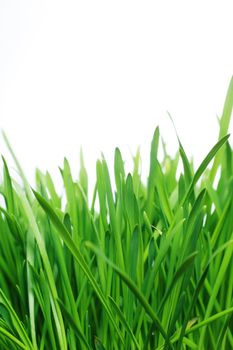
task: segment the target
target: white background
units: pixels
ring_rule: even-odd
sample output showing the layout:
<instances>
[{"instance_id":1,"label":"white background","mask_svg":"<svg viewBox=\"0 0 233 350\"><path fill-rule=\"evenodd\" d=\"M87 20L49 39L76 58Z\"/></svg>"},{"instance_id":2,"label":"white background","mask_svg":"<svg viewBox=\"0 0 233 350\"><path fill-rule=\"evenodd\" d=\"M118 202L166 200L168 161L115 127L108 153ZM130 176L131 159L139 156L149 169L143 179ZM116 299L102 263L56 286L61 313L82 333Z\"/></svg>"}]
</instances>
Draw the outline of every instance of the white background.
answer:
<instances>
[{"instance_id":1,"label":"white background","mask_svg":"<svg viewBox=\"0 0 233 350\"><path fill-rule=\"evenodd\" d=\"M217 116L221 115L226 92L233 70L233 1L105 1L21 1L0 0L0 127L5 130L31 183L35 168L49 169L55 178L59 177L58 165L62 165L63 157L67 156L71 162L75 178L77 177L79 150L82 144L89 174L94 178L95 172L95 162L102 150L111 164L115 145L123 150L124 159L128 160L140 144L143 160L143 168L147 171L148 164L149 146L155 126L159 125L169 150L174 154L177 144L173 128L167 116L167 110L172 115L182 142L189 156L193 155L196 165L217 140L218 134ZM1 137L0 142L0 153L4 153L12 168L12 164Z\"/></svg>"}]
</instances>

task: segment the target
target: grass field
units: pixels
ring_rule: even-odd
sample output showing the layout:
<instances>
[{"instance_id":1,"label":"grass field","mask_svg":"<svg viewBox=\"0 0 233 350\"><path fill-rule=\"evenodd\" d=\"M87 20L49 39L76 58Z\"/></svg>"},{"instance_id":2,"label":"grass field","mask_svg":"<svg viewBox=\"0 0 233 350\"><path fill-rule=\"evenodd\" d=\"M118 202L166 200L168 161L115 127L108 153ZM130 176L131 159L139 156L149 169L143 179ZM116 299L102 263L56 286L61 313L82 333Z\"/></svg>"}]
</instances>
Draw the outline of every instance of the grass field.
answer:
<instances>
[{"instance_id":1,"label":"grass field","mask_svg":"<svg viewBox=\"0 0 233 350\"><path fill-rule=\"evenodd\" d=\"M233 349L233 152L230 145L228 132L233 102L233 80L231 80L226 98L222 116L219 121L219 139L195 171L179 139L177 155L173 159L164 151L163 161L158 161L157 154L161 146L159 128L155 130L151 144L150 165L147 183L142 183L140 175L140 153L135 154L133 171L126 175L123 159L119 149L115 149L114 171L115 179L110 179L109 172L105 159L98 160L96 166L96 185L93 194L88 193L88 176L81 156L80 176L77 181L73 179L68 161L64 159L64 166L60 169L65 191L63 198L58 194L49 173L36 172L36 189L32 190L7 140L8 147L15 161L23 183L19 184L11 177L6 161L3 157L3 179L1 183L2 206L0 220L0 350L29 349L47 350L106 349L146 349L200 349L213 350ZM178 171L178 164L182 164L182 172ZM90 206L87 197L92 199Z\"/></svg>"}]
</instances>

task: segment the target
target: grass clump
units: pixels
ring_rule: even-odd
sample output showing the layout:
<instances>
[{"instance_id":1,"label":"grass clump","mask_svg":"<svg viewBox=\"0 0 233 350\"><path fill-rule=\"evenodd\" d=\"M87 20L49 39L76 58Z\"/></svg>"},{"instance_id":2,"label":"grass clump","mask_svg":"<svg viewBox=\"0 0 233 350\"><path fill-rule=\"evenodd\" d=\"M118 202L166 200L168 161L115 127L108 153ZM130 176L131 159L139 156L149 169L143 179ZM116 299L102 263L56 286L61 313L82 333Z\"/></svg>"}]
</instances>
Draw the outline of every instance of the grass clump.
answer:
<instances>
[{"instance_id":1,"label":"grass clump","mask_svg":"<svg viewBox=\"0 0 233 350\"><path fill-rule=\"evenodd\" d=\"M36 171L36 191L31 189L16 158L15 160L24 185L17 184L11 176L6 162L3 157L3 180L1 184L1 193L4 203L1 209L0 224L0 349L5 350L25 349L29 350L124 349L217 349L233 349L233 343L233 172L233 153L227 134L232 110L233 94L233 81L231 81L228 91L220 124L220 132L218 141L195 172L179 139L179 149L174 159L165 153L162 161L158 162L159 130L155 130L151 145L150 168L146 185L142 183L139 170L140 154L135 154L133 171L126 175L120 150L116 148L114 166L115 180L114 191L105 159L98 160L96 166L96 184L91 205L88 204L88 179L82 158L79 180L74 181L67 159L61 171L65 192L65 206L56 190L51 175ZM178 172L178 162L183 164L183 172ZM13 150L7 144L14 158Z\"/></svg>"}]
</instances>

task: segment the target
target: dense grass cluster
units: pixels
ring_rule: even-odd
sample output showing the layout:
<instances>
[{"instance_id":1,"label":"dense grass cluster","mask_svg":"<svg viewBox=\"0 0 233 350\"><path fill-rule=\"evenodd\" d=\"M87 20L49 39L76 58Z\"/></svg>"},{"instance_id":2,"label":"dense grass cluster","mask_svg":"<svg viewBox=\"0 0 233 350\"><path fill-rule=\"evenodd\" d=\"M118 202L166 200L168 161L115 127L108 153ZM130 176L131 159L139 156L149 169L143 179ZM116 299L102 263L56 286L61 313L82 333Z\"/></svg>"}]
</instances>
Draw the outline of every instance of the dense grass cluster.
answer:
<instances>
[{"instance_id":1,"label":"dense grass cluster","mask_svg":"<svg viewBox=\"0 0 233 350\"><path fill-rule=\"evenodd\" d=\"M214 349L233 349L233 154L227 134L232 110L233 92L233 82L231 82L226 99L220 126L219 140L195 172L178 138L179 149L174 160L164 151L164 159L158 162L159 130L155 131L151 145L150 168L146 185L142 183L140 175L140 154L135 154L133 171L127 176L120 151L116 148L114 161L115 183L113 187L105 159L96 162L96 184L91 204L88 203L88 177L81 157L81 169L78 181L73 180L67 159L61 171L65 192L65 203L57 192L49 173L36 172L36 191L32 191L16 159L16 164L22 180L21 186L13 180L3 158L3 179L1 185L1 194L4 202L0 217L0 349L5 350L25 349L29 350L124 349ZM183 168L182 173L177 172L179 162Z\"/></svg>"}]
</instances>

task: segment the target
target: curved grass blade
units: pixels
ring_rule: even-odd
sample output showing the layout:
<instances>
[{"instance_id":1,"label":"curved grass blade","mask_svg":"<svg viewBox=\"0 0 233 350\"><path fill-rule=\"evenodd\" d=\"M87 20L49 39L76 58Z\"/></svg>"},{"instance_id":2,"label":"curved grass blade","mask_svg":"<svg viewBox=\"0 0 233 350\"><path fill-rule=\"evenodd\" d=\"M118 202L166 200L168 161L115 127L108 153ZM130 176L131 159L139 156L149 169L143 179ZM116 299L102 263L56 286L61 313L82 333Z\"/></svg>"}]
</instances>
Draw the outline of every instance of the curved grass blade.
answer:
<instances>
[{"instance_id":1,"label":"curved grass blade","mask_svg":"<svg viewBox=\"0 0 233 350\"><path fill-rule=\"evenodd\" d=\"M154 192L155 188L156 172L156 163L158 151L159 137L159 128L157 127L154 133L153 138L151 143L150 158L150 165L148 181L147 190L147 194L146 211L149 218L150 218L151 220L154 203Z\"/></svg>"},{"instance_id":2,"label":"curved grass blade","mask_svg":"<svg viewBox=\"0 0 233 350\"><path fill-rule=\"evenodd\" d=\"M17 348L19 348L25 350L27 350L28 349L26 345L24 344L13 335L7 331L7 330L0 326L0 334L2 335L11 341L13 341L11 342L17 346Z\"/></svg>"},{"instance_id":3,"label":"curved grass blade","mask_svg":"<svg viewBox=\"0 0 233 350\"><path fill-rule=\"evenodd\" d=\"M95 347L96 350L106 350L106 349L103 345L101 341L98 337L95 337L94 341Z\"/></svg>"},{"instance_id":4,"label":"curved grass blade","mask_svg":"<svg viewBox=\"0 0 233 350\"><path fill-rule=\"evenodd\" d=\"M195 325L191 328L186 331L185 334L186 335L190 334L199 329L206 326L211 323L223 317L232 313L233 313L233 307L231 307L227 309L215 314L204 320Z\"/></svg>"},{"instance_id":5,"label":"curved grass blade","mask_svg":"<svg viewBox=\"0 0 233 350\"><path fill-rule=\"evenodd\" d=\"M140 347L138 342L134 335L132 330L127 321L124 315L114 300L110 295L109 297L108 297L113 307L121 322L124 327L127 331L130 336L136 347L136 349L140 350Z\"/></svg>"},{"instance_id":6,"label":"curved grass blade","mask_svg":"<svg viewBox=\"0 0 233 350\"><path fill-rule=\"evenodd\" d=\"M76 260L86 276L93 288L96 294L103 306L109 318L123 344L124 344L121 334L114 319L110 308L102 291L98 285L92 273L83 256L75 244L70 235L67 229L61 221L51 206L40 194L33 190L33 192L37 200L56 228L59 235L62 239Z\"/></svg>"},{"instance_id":7,"label":"curved grass blade","mask_svg":"<svg viewBox=\"0 0 233 350\"><path fill-rule=\"evenodd\" d=\"M70 325L72 329L76 333L78 338L82 340L83 344L85 344L85 345L88 350L92 350L91 349L82 331L78 325L77 324L73 317L67 309L63 302L59 299L58 298L59 305L60 305L62 310L65 317L65 318Z\"/></svg>"},{"instance_id":8,"label":"curved grass blade","mask_svg":"<svg viewBox=\"0 0 233 350\"><path fill-rule=\"evenodd\" d=\"M210 259L209 260L206 266L203 271L201 276L197 284L191 301L190 306L186 314L184 322L181 331L178 346L178 350L182 348L182 339L185 333L185 330L187 326L191 313L195 304L201 289L202 288L208 272L209 270L210 265L214 258L228 247L228 246L233 244L233 240L230 240L217 249Z\"/></svg>"},{"instance_id":9,"label":"curved grass blade","mask_svg":"<svg viewBox=\"0 0 233 350\"><path fill-rule=\"evenodd\" d=\"M29 201L32 202L32 196L29 184L22 168L15 154L7 137L4 131L2 131L2 133L4 140L11 155L15 163L21 178L22 178L24 185L27 196Z\"/></svg>"},{"instance_id":10,"label":"curved grass blade","mask_svg":"<svg viewBox=\"0 0 233 350\"><path fill-rule=\"evenodd\" d=\"M231 307L227 309L215 314L211 316L207 319L198 323L190 328L187 328L185 332L185 335L191 334L192 333L200 329L200 328L208 326L208 325L217 320L225 316L229 315L233 313L233 307ZM181 330L178 330L171 338L171 343L174 344L179 338ZM158 350L162 350L165 349L165 344L164 344L158 348Z\"/></svg>"},{"instance_id":11,"label":"curved grass blade","mask_svg":"<svg viewBox=\"0 0 233 350\"><path fill-rule=\"evenodd\" d=\"M90 242L86 242L86 246L90 248L94 253L102 257L115 271L121 278L133 293L135 296L139 301L152 320L155 324L164 339L168 339L167 334L162 325L158 317L144 296L133 281L121 270L111 261L97 248ZM169 341L169 346L171 346L170 343Z\"/></svg>"},{"instance_id":12,"label":"curved grass blade","mask_svg":"<svg viewBox=\"0 0 233 350\"><path fill-rule=\"evenodd\" d=\"M173 125L176 135L179 145L179 152L182 160L184 172L184 175L186 186L189 186L192 180L192 170L190 164L190 163L184 149L175 126L175 124L172 117L171 116L171 115L168 111L168 115Z\"/></svg>"},{"instance_id":13,"label":"curved grass blade","mask_svg":"<svg viewBox=\"0 0 233 350\"><path fill-rule=\"evenodd\" d=\"M224 105L222 116L220 120L220 124L219 139L220 139L225 135L227 134L230 123L231 113L232 115L233 101L233 76L230 81L229 85ZM222 154L222 152L219 152L214 161L212 168L210 172L210 182L213 183L218 167L221 162Z\"/></svg>"},{"instance_id":14,"label":"curved grass blade","mask_svg":"<svg viewBox=\"0 0 233 350\"><path fill-rule=\"evenodd\" d=\"M215 144L215 145L210 151L204 159L196 171L192 181L187 192L186 193L182 202L183 205L188 201L192 193L194 187L209 164L211 161L215 156L221 147L225 144L228 139L230 135L229 134L225 136Z\"/></svg>"},{"instance_id":15,"label":"curved grass blade","mask_svg":"<svg viewBox=\"0 0 233 350\"><path fill-rule=\"evenodd\" d=\"M46 274L51 293L51 304L54 318L57 329L58 337L61 349L67 350L66 335L63 319L61 311L59 305L57 301L58 295L54 278L52 269L46 249L44 240L41 235L31 207L27 199L21 189L17 185L17 190L25 215L29 223L30 229L34 236L37 243Z\"/></svg>"},{"instance_id":16,"label":"curved grass blade","mask_svg":"<svg viewBox=\"0 0 233 350\"><path fill-rule=\"evenodd\" d=\"M159 313L162 309L164 305L172 290L177 282L191 265L193 265L194 260L196 257L198 253L197 251L195 252L194 252L188 256L177 270L169 286L168 286L164 296L159 307L158 312Z\"/></svg>"},{"instance_id":17,"label":"curved grass blade","mask_svg":"<svg viewBox=\"0 0 233 350\"><path fill-rule=\"evenodd\" d=\"M226 271L229 265L232 258L233 252L233 245L228 245L224 253L221 264L219 267L218 276L215 283L211 293L211 295L206 308L205 313L205 318L208 318L210 315L214 306L218 292L221 286L223 280L225 276ZM205 335L205 329L203 329L200 336L200 343L203 343Z\"/></svg>"},{"instance_id":18,"label":"curved grass blade","mask_svg":"<svg viewBox=\"0 0 233 350\"><path fill-rule=\"evenodd\" d=\"M7 164L5 159L2 155L2 159L4 164L4 179L5 193L5 197L7 201L6 206L7 204L7 211L11 214L15 213L14 212L14 199L12 183Z\"/></svg>"},{"instance_id":19,"label":"curved grass blade","mask_svg":"<svg viewBox=\"0 0 233 350\"><path fill-rule=\"evenodd\" d=\"M166 301L170 294L173 289L178 281L190 266L193 265L194 260L196 257L198 253L199 252L193 252L193 253L189 255L177 270L172 279L169 286L168 286L163 298L159 306L158 311L158 313L159 315L164 306ZM150 329L147 336L146 343L147 344L149 343L149 339L152 333L155 330L156 326L153 322L152 325L151 324Z\"/></svg>"},{"instance_id":20,"label":"curved grass blade","mask_svg":"<svg viewBox=\"0 0 233 350\"><path fill-rule=\"evenodd\" d=\"M15 329L21 340L28 350L34 350L34 347L25 330L21 322L13 308L10 303L8 299L2 290L1 288L0 291L0 302L5 306L9 313L13 324Z\"/></svg>"}]
</instances>

